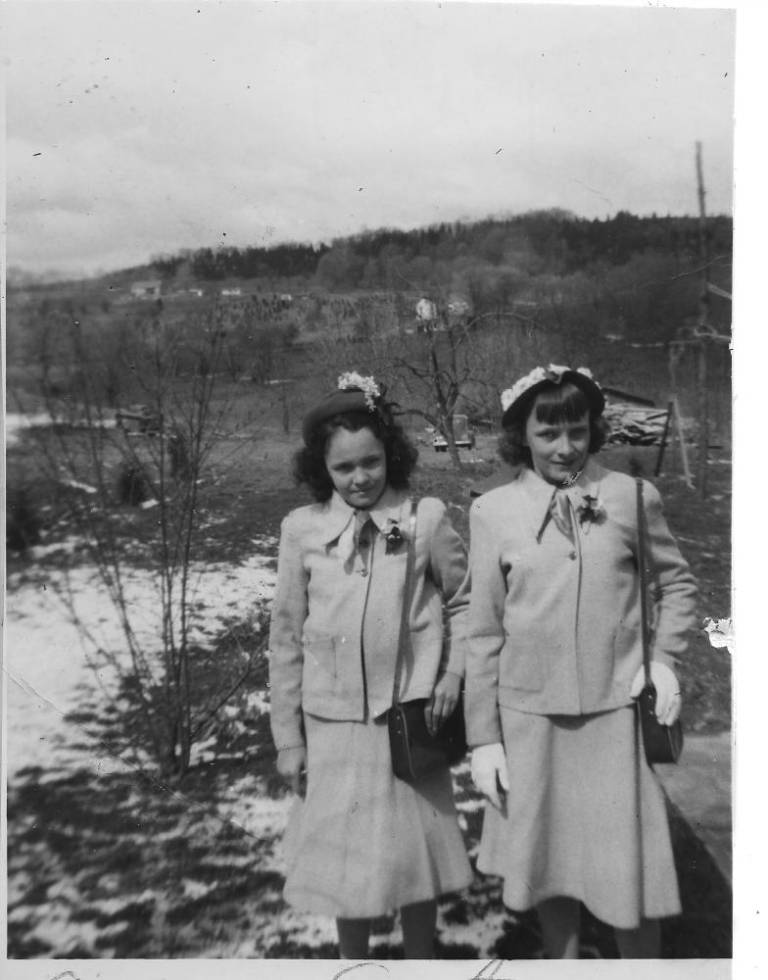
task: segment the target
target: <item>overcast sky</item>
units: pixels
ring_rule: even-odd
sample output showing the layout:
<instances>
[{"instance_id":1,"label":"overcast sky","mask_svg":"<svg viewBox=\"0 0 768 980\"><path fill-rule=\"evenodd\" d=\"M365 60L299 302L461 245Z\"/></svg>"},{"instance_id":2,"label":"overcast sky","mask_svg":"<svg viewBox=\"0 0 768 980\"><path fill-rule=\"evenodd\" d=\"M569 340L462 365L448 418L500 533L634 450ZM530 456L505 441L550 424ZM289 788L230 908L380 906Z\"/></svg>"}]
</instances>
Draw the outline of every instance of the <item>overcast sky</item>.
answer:
<instances>
[{"instance_id":1,"label":"overcast sky","mask_svg":"<svg viewBox=\"0 0 768 980\"><path fill-rule=\"evenodd\" d=\"M8 266L76 272L114 269L183 248L319 240L382 226L409 226L559 206L589 217L606 217L623 208L640 214L697 213L693 144L702 141L709 213L731 211L734 56L733 10L458 3L211 2L23 2L11 0L1 9L6 29Z\"/></svg>"}]
</instances>

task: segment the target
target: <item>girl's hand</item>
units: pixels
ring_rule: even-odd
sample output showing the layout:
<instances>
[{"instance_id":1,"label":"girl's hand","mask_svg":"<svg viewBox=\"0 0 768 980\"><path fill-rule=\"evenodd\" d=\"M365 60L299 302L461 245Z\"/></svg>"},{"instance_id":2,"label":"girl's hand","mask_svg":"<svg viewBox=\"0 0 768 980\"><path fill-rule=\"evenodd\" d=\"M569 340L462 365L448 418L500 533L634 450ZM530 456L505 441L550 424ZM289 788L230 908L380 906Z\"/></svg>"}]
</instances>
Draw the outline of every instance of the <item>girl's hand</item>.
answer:
<instances>
[{"instance_id":1,"label":"girl's hand","mask_svg":"<svg viewBox=\"0 0 768 980\"><path fill-rule=\"evenodd\" d=\"M460 676L451 672L447 672L437 681L432 695L425 708L425 718L428 731L434 735L455 709L460 696L461 680Z\"/></svg>"},{"instance_id":2,"label":"girl's hand","mask_svg":"<svg viewBox=\"0 0 768 980\"><path fill-rule=\"evenodd\" d=\"M293 792L298 795L303 795L303 784L306 772L306 750L304 746L299 746L279 750L277 757L277 770L281 777L288 782Z\"/></svg>"},{"instance_id":3,"label":"girl's hand","mask_svg":"<svg viewBox=\"0 0 768 980\"><path fill-rule=\"evenodd\" d=\"M657 719L662 725L671 726L678 719L681 709L681 694L679 681L673 670L664 663L652 661L650 665L651 679L656 689L656 706L655 710ZM634 698L639 696L645 684L644 669L641 667L635 676L630 691L630 696Z\"/></svg>"},{"instance_id":4,"label":"girl's hand","mask_svg":"<svg viewBox=\"0 0 768 980\"><path fill-rule=\"evenodd\" d=\"M498 742L477 747L473 749L471 759L471 775L476 788L490 801L493 806L500 810L504 808L504 801L501 794L509 793L510 786L505 753L502 743Z\"/></svg>"}]
</instances>

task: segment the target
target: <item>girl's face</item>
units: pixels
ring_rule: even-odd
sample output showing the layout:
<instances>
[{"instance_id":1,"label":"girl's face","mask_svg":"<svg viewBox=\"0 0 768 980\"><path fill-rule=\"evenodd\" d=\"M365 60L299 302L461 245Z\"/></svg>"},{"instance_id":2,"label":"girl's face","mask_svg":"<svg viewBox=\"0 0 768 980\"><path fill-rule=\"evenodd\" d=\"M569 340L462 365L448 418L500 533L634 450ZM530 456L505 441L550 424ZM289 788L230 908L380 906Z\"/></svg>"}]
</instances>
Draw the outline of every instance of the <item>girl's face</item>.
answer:
<instances>
[{"instance_id":1,"label":"girl's face","mask_svg":"<svg viewBox=\"0 0 768 980\"><path fill-rule=\"evenodd\" d=\"M590 420L588 412L574 422L565 420L556 423L540 422L536 416L536 402L534 404L525 425L525 442L531 453L533 468L543 479L552 484L561 485L583 468L587 461L590 441Z\"/></svg>"},{"instance_id":2,"label":"girl's face","mask_svg":"<svg viewBox=\"0 0 768 980\"><path fill-rule=\"evenodd\" d=\"M339 427L330 437L326 449L325 460L326 468L336 490L349 506L361 509L367 509L374 506L386 488L387 477L385 448L382 442L367 427L353 432Z\"/></svg>"}]
</instances>

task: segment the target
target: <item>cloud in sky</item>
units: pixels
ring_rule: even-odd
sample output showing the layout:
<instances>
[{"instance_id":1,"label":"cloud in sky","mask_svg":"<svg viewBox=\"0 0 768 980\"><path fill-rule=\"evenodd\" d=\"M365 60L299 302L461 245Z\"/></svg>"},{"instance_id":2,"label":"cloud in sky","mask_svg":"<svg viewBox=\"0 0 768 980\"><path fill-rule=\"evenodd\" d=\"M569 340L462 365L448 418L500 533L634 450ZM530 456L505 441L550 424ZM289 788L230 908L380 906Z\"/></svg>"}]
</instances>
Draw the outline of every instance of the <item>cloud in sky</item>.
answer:
<instances>
[{"instance_id":1,"label":"cloud in sky","mask_svg":"<svg viewBox=\"0 0 768 980\"><path fill-rule=\"evenodd\" d=\"M5 3L7 116L7 262L33 269L93 270L143 262L154 253L221 244L264 244L288 240L317 241L380 226L407 226L557 206L600 218L624 208L639 213L695 213L694 142L702 141L710 212L731 211L734 15L726 10L492 4L180 2L22 2Z\"/></svg>"}]
</instances>

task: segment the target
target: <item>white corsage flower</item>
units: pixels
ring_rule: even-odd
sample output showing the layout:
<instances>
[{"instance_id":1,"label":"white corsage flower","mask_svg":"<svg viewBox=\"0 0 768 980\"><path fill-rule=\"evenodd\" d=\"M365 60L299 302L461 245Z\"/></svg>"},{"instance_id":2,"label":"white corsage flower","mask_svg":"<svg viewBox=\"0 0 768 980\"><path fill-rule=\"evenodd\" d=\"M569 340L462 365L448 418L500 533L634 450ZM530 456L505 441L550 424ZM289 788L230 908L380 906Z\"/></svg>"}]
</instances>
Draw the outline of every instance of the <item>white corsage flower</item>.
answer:
<instances>
[{"instance_id":1,"label":"white corsage flower","mask_svg":"<svg viewBox=\"0 0 768 980\"><path fill-rule=\"evenodd\" d=\"M576 505L575 510L580 525L584 534L587 534L591 525L602 523L606 517L606 511L598 496L590 493L584 493L580 502Z\"/></svg>"},{"instance_id":2,"label":"white corsage flower","mask_svg":"<svg viewBox=\"0 0 768 980\"><path fill-rule=\"evenodd\" d=\"M338 377L337 386L339 390L358 389L362 391L364 395L367 407L372 412L375 408L375 402L381 395L380 389L372 376L363 376L356 372L346 372Z\"/></svg>"}]
</instances>

